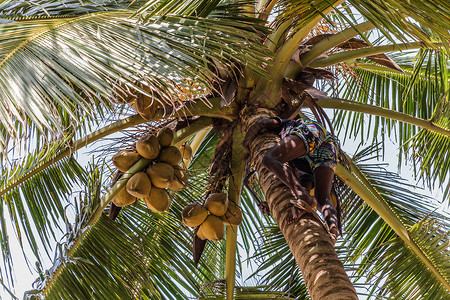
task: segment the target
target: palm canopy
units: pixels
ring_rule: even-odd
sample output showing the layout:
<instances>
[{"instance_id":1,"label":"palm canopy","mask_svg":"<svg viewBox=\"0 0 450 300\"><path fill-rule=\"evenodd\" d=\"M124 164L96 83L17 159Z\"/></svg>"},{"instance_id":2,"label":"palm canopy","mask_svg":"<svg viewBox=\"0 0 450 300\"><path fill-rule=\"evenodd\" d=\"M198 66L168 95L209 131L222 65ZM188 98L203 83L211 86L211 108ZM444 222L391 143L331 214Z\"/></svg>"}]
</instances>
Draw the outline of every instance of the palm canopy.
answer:
<instances>
[{"instance_id":1,"label":"palm canopy","mask_svg":"<svg viewBox=\"0 0 450 300\"><path fill-rule=\"evenodd\" d=\"M152 299L162 297L177 299L186 293L205 298L220 296L224 289L220 279L234 280L234 254L236 250L236 231L227 230L227 242L208 246L198 270L188 261L191 232L179 225L181 208L202 197L210 163L219 161L213 153L223 136L206 132L210 126L231 132L234 153L241 153L242 128L234 129L233 123L238 124L242 107L268 107L284 113L295 113L305 87L298 82L303 78L336 77L328 86L335 98L328 98L310 87L307 98L324 107L339 109L334 116L335 129L346 139L356 136L375 145L387 139L396 139L401 155L412 160L416 173L431 186L448 185L450 127L449 120L448 72L449 6L446 1L309 1L91 1L83 3L67 0L33 2L4 1L0 7L0 69L2 173L1 240L4 266L2 276L9 276L12 266L5 219L9 213L19 240L26 239L38 261L42 256L42 246L49 256L62 231L66 239L58 244L54 264L39 280L36 293L44 291L48 298L78 299L103 294L109 298L127 298L131 295ZM428 198L415 193L396 175L363 163L370 150L354 157L351 172L344 168L337 173L342 180L341 193L347 219L345 239L339 244L338 253L356 278L368 278L374 285L367 293L407 298L432 292L436 297L445 297L450 276L448 262L448 215L436 213ZM150 213L141 203L124 209L115 223L101 213L119 188L114 186L103 198L111 172L97 162L84 169L71 154L86 145L124 129L131 128L111 145L97 145L98 156L107 156L130 144L143 132L155 130L176 119L180 125L187 119L190 126L177 125L177 142L188 140L198 148L196 158L190 165L192 179L188 190L176 194L168 214ZM266 284L276 292L262 286L236 292L260 294L262 299L284 295L288 298L304 298L307 290L298 279L298 270L273 221L259 217L251 203L251 197L231 186L242 179L244 156L230 153L228 178L230 197L240 198L245 217L239 231L243 247L238 249L241 255L249 256L257 249L255 256L261 263L257 271L266 275L257 284ZM140 115L118 120L121 112L130 112L123 104L129 93L145 95L164 108L145 120ZM74 219L67 215L65 205L75 202ZM78 197L72 197L77 182L84 190ZM414 49L387 57L383 52ZM261 232L259 240L253 239L255 231ZM135 127L147 121L154 121L143 127ZM33 228L44 234L37 237Z\"/></svg>"}]
</instances>

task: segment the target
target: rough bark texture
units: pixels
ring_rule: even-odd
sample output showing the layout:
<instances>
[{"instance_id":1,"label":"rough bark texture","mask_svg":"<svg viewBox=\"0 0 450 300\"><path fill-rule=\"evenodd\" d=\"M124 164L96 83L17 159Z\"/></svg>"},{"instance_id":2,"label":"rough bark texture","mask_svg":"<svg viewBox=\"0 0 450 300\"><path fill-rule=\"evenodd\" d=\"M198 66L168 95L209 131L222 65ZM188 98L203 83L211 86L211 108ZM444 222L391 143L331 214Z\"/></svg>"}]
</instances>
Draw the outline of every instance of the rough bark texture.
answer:
<instances>
[{"instance_id":1,"label":"rough bark texture","mask_svg":"<svg viewBox=\"0 0 450 300\"><path fill-rule=\"evenodd\" d=\"M291 207L290 201L293 197L290 189L286 186L272 173L261 165L261 161L265 153L278 142L277 136L270 133L258 135L250 146L254 165L258 173L260 183L265 195L273 217L280 228L302 273L312 299L317 300L358 299L356 292L345 271L342 263L338 258L329 236L321 223L308 214L303 216L299 221L292 224L287 224L286 219L289 207ZM262 110L246 120L247 128L259 118L272 116L269 111Z\"/></svg>"}]
</instances>

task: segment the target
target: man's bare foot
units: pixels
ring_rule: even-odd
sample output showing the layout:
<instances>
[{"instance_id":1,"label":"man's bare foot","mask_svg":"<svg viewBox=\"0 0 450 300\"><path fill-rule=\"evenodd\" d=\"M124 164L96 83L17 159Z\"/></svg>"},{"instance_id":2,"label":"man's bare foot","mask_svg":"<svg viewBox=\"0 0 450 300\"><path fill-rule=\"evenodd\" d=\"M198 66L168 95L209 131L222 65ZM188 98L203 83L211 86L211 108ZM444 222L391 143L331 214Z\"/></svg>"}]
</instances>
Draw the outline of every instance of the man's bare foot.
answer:
<instances>
[{"instance_id":1,"label":"man's bare foot","mask_svg":"<svg viewBox=\"0 0 450 300\"><path fill-rule=\"evenodd\" d=\"M308 213L308 211L299 208L293 205L289 210L288 214L286 218L288 224L291 224L297 221L306 213Z\"/></svg>"},{"instance_id":2,"label":"man's bare foot","mask_svg":"<svg viewBox=\"0 0 450 300\"><path fill-rule=\"evenodd\" d=\"M304 193L303 193L296 195L298 199L300 199L304 201L312 208L316 207L317 206L317 202L316 199L308 194Z\"/></svg>"},{"instance_id":3,"label":"man's bare foot","mask_svg":"<svg viewBox=\"0 0 450 300\"><path fill-rule=\"evenodd\" d=\"M335 235L335 241L340 234L341 234L338 228L338 223L337 212L335 208L331 205L326 205L322 207L322 213L327 224L331 235Z\"/></svg>"},{"instance_id":4,"label":"man's bare foot","mask_svg":"<svg viewBox=\"0 0 450 300\"><path fill-rule=\"evenodd\" d=\"M261 212L262 213L267 216L270 216L270 209L267 202L260 202L258 205L258 207Z\"/></svg>"}]
</instances>

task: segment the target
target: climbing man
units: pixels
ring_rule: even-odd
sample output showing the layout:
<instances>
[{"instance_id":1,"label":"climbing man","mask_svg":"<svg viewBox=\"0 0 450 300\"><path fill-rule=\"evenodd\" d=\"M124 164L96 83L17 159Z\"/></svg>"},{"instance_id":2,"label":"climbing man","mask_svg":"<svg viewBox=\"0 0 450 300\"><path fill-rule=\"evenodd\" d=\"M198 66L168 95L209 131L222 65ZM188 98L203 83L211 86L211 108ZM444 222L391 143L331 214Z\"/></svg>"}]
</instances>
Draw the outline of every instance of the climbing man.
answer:
<instances>
[{"instance_id":1,"label":"climbing man","mask_svg":"<svg viewBox=\"0 0 450 300\"><path fill-rule=\"evenodd\" d=\"M244 148L248 151L249 144L260 131L267 130L277 133L281 139L279 143L269 150L262 160L262 164L273 173L290 188L296 198L305 201L307 205L302 205L300 200L289 210L288 223L296 222L303 214L310 212L314 215L313 208L317 206L318 210L322 213L327 224L334 243L341 230L340 221L336 209L331 203L330 196L335 169L337 164L338 148L338 142L335 136L325 130L321 124L306 119L288 120L275 117L267 119L261 119L250 127L243 141ZM261 211L269 212L267 204L260 207ZM309 190L314 186L314 197L310 196ZM289 161L295 167L296 172L287 164ZM312 180L311 169L313 176Z\"/></svg>"}]
</instances>

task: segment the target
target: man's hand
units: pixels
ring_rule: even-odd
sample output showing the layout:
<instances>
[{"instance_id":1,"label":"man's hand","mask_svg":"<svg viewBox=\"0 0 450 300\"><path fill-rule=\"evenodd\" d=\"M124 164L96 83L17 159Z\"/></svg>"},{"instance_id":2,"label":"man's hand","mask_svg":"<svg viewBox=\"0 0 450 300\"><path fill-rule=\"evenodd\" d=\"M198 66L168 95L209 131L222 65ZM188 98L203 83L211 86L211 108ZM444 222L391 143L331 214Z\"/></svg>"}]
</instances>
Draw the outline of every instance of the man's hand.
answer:
<instances>
[{"instance_id":1,"label":"man's hand","mask_svg":"<svg viewBox=\"0 0 450 300\"><path fill-rule=\"evenodd\" d=\"M249 145L260 131L264 129L273 129L278 127L280 123L279 123L278 119L270 118L272 119L261 119L259 120L248 129L246 134L242 143L242 145L247 153L250 153Z\"/></svg>"}]
</instances>

